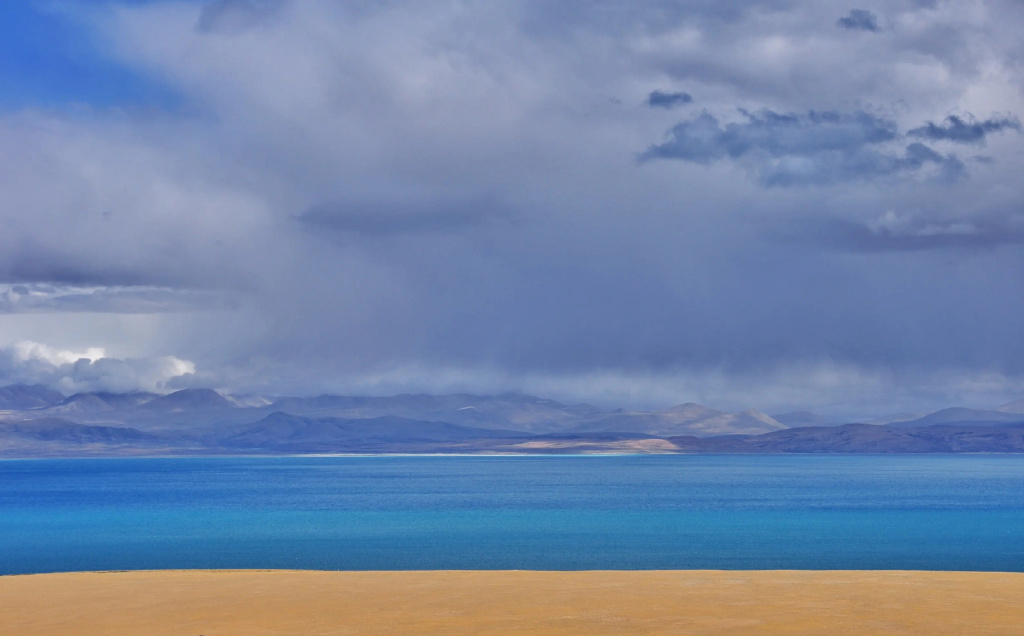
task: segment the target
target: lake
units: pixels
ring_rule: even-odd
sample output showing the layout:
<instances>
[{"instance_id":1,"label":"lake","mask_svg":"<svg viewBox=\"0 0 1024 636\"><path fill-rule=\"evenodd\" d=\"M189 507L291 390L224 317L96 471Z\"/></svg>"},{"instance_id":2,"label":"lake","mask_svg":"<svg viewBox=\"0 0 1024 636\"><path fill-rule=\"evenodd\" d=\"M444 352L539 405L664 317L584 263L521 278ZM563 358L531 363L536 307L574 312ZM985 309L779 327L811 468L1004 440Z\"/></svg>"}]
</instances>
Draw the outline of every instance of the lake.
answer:
<instances>
[{"instance_id":1,"label":"lake","mask_svg":"<svg viewBox=\"0 0 1024 636\"><path fill-rule=\"evenodd\" d=\"M0 574L87 570L187 568L413 569L905 569L1024 571L1024 455L806 455L738 456L676 455L672 456L627 456L147 458L0 461Z\"/></svg>"}]
</instances>

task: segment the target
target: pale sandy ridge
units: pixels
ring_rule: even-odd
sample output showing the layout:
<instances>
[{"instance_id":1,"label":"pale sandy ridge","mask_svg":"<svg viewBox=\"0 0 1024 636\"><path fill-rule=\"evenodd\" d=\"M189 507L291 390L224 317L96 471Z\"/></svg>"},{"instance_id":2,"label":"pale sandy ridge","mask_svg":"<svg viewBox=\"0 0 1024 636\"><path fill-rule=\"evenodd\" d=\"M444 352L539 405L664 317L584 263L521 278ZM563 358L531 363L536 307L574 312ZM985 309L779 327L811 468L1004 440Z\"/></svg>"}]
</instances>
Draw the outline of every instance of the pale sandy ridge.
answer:
<instances>
[{"instance_id":1,"label":"pale sandy ridge","mask_svg":"<svg viewBox=\"0 0 1024 636\"><path fill-rule=\"evenodd\" d=\"M228 636L397 634L494 635L502 634L577 635L631 634L888 635L1024 635L1024 573L996 573L871 571L597 571L575 572L498 571L341 572L304 571L145 571L131 572L53 574L0 577L0 635L5 636L173 636Z\"/></svg>"}]
</instances>

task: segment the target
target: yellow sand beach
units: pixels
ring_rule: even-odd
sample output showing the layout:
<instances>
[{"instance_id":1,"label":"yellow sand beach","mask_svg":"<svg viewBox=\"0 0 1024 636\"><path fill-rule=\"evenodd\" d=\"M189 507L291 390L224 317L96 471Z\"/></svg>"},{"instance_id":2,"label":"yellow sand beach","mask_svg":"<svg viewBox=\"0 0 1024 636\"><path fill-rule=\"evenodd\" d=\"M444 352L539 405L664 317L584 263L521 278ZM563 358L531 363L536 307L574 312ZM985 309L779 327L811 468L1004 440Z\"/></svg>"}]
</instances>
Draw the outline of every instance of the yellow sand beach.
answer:
<instances>
[{"instance_id":1,"label":"yellow sand beach","mask_svg":"<svg viewBox=\"0 0 1024 636\"><path fill-rule=\"evenodd\" d=\"M609 571L568 572L493 571L347 572L289 571L144 571L128 572L52 574L0 577L0 636L223 636L407 634L488 635L510 634L567 635L641 634L690 635L720 634L767 635L842 634L1024 636L1024 574L989 573L862 571Z\"/></svg>"}]
</instances>

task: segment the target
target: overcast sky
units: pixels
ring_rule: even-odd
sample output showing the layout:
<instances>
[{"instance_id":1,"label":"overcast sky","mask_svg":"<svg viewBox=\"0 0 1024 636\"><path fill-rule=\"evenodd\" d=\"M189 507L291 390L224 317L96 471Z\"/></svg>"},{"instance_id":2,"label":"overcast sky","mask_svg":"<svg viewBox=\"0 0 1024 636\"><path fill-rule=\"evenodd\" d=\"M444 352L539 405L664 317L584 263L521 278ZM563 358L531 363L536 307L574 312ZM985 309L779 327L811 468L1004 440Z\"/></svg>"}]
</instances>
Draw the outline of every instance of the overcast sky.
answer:
<instances>
[{"instance_id":1,"label":"overcast sky","mask_svg":"<svg viewBox=\"0 0 1024 636\"><path fill-rule=\"evenodd\" d=\"M0 383L42 382L66 391L213 387L231 392L273 394L523 391L564 400L648 408L695 400L718 408L805 409L851 418L959 404L990 407L1024 396L1024 4L1014 0L822 2L427 0L36 1L3 4L0 32Z\"/></svg>"}]
</instances>

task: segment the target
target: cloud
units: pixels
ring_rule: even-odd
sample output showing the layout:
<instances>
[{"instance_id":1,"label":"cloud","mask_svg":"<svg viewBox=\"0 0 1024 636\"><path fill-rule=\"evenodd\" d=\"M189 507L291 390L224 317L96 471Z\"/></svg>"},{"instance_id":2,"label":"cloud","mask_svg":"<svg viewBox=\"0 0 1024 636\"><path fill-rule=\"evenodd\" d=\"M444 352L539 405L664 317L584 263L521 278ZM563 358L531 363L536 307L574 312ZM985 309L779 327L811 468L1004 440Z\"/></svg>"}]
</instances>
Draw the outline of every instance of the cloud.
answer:
<instances>
[{"instance_id":1,"label":"cloud","mask_svg":"<svg viewBox=\"0 0 1024 636\"><path fill-rule=\"evenodd\" d=\"M1018 213L1000 214L992 213L960 218L946 214L928 214L888 211L876 217L856 221L849 219L820 219L809 222L806 228L812 241L822 241L843 249L871 252L963 249L970 250L981 250L1024 244L1024 216Z\"/></svg>"},{"instance_id":2,"label":"cloud","mask_svg":"<svg viewBox=\"0 0 1024 636\"><path fill-rule=\"evenodd\" d=\"M744 161L765 186L819 185L866 180L918 171L927 165L938 165L943 181L954 181L966 173L963 163L953 155L944 156L917 141L905 147L901 155L891 147L898 138L896 123L859 111L848 113L810 111L806 114L780 113L765 109L757 112L740 111L745 121L721 124L718 119L705 111L691 120L682 122L670 129L667 142L649 147L640 157L641 161L656 159L674 159L706 165L724 159Z\"/></svg>"},{"instance_id":3,"label":"cloud","mask_svg":"<svg viewBox=\"0 0 1024 636\"><path fill-rule=\"evenodd\" d=\"M697 370L679 368L656 371L595 368L577 373L543 372L520 374L489 365L467 367L408 365L332 378L320 386L302 382L291 385L292 390L314 396L325 387L350 395L392 395L411 392L499 394L513 387L528 394L544 396L570 404L585 402L610 409L630 405L642 408L662 408L691 401L724 410L758 409L776 413L805 408L846 422L868 421L887 414L909 410L919 411L955 403L988 409L1024 393L1024 375L940 367L897 370L884 365L858 365L827 359L812 361L785 361L739 372L719 366ZM248 386L247 390L258 392L265 387Z\"/></svg>"},{"instance_id":4,"label":"cloud","mask_svg":"<svg viewBox=\"0 0 1024 636\"><path fill-rule=\"evenodd\" d=\"M577 399L627 386L622 401L685 399L690 382L714 375L697 398L714 403L724 394L755 407L790 377L781 370L830 362L896 384L891 402L927 402L942 389L915 396L924 369L949 369L949 378L1023 374L1024 258L1012 214L1024 199L1024 157L1008 135L986 132L985 164L946 140L905 134L929 121L945 131L947 113L1020 113L1024 89L1020 2L940 3L882 0L870 6L886 33L866 36L831 26L851 8L841 3L586 0L577 3L408 1L368 2L132 2L76 3L68 23L128 77L142 76L179 96L175 106L98 102L86 91L61 102L5 108L0 117L0 267L4 308L0 345L30 340L75 353L103 345L111 359L158 360L171 353L203 370L178 381L269 392L342 391L395 369L415 368L400 390L434 390L447 369L463 370L464 390L556 392L571 384ZM697 94L705 115L677 107L679 127L660 140L668 125L645 106L654 87ZM850 381L821 392L830 402L876 399ZM31 78L70 90L63 78L39 68ZM638 169L635 155L650 146L646 163ZM641 398L643 385L663 387Z\"/></svg>"},{"instance_id":5,"label":"cloud","mask_svg":"<svg viewBox=\"0 0 1024 636\"><path fill-rule=\"evenodd\" d=\"M437 202L427 200L407 201L385 200L377 202L356 201L349 203L336 203L317 205L298 215L295 220L312 231L327 231L348 235L380 238L412 235L453 233L483 226L497 219L507 219L507 213L501 205L485 198L473 199L453 199Z\"/></svg>"},{"instance_id":6,"label":"cloud","mask_svg":"<svg viewBox=\"0 0 1024 636\"><path fill-rule=\"evenodd\" d=\"M206 33L236 34L245 32L262 23L275 14L285 4L284 0L215 0L203 6L196 27L199 32Z\"/></svg>"},{"instance_id":7,"label":"cloud","mask_svg":"<svg viewBox=\"0 0 1024 636\"><path fill-rule=\"evenodd\" d=\"M861 30L865 31L876 32L880 30L877 17L872 12L862 9L852 9L848 15L837 20L837 26L844 29L851 30Z\"/></svg>"},{"instance_id":8,"label":"cloud","mask_svg":"<svg viewBox=\"0 0 1024 636\"><path fill-rule=\"evenodd\" d=\"M683 92L675 92L669 93L656 90L649 94L647 102L650 107L654 107L670 109L683 104L691 103L694 100L690 94Z\"/></svg>"},{"instance_id":9,"label":"cloud","mask_svg":"<svg viewBox=\"0 0 1024 636\"><path fill-rule=\"evenodd\" d=\"M93 312L135 314L162 313L217 309L222 309L237 305L238 299L231 294L206 290L181 290L170 288L139 286L132 287L116 286L78 286L55 283L24 282L17 284L0 284L0 314L9 313Z\"/></svg>"},{"instance_id":10,"label":"cloud","mask_svg":"<svg viewBox=\"0 0 1024 636\"><path fill-rule=\"evenodd\" d=\"M1014 130L1021 133L1021 123L1015 118L993 118L978 122L973 116L969 115L965 118L954 116L948 116L941 125L933 122L928 122L923 126L909 130L907 135L934 141L950 141L954 143L983 145L988 134L1005 130Z\"/></svg>"},{"instance_id":11,"label":"cloud","mask_svg":"<svg viewBox=\"0 0 1024 636\"><path fill-rule=\"evenodd\" d=\"M215 166L217 152L207 152L187 120L172 119L173 134L155 120L110 114L76 118L46 111L24 111L0 115L0 147L21 149L17 155L0 156L0 188L6 193L0 209L0 281L46 283L80 286L204 288L236 291L247 284L248 269L238 251L270 222L261 196L236 181L222 166Z\"/></svg>"},{"instance_id":12,"label":"cloud","mask_svg":"<svg viewBox=\"0 0 1024 636\"><path fill-rule=\"evenodd\" d=\"M94 391L124 392L137 391L165 392L179 386L189 376L195 373L195 366L192 362L171 356L148 359L122 359L107 357L104 349L94 347L80 352L56 349L36 342L22 341L6 347L0 347L0 384L43 384L67 394Z\"/></svg>"}]
</instances>

